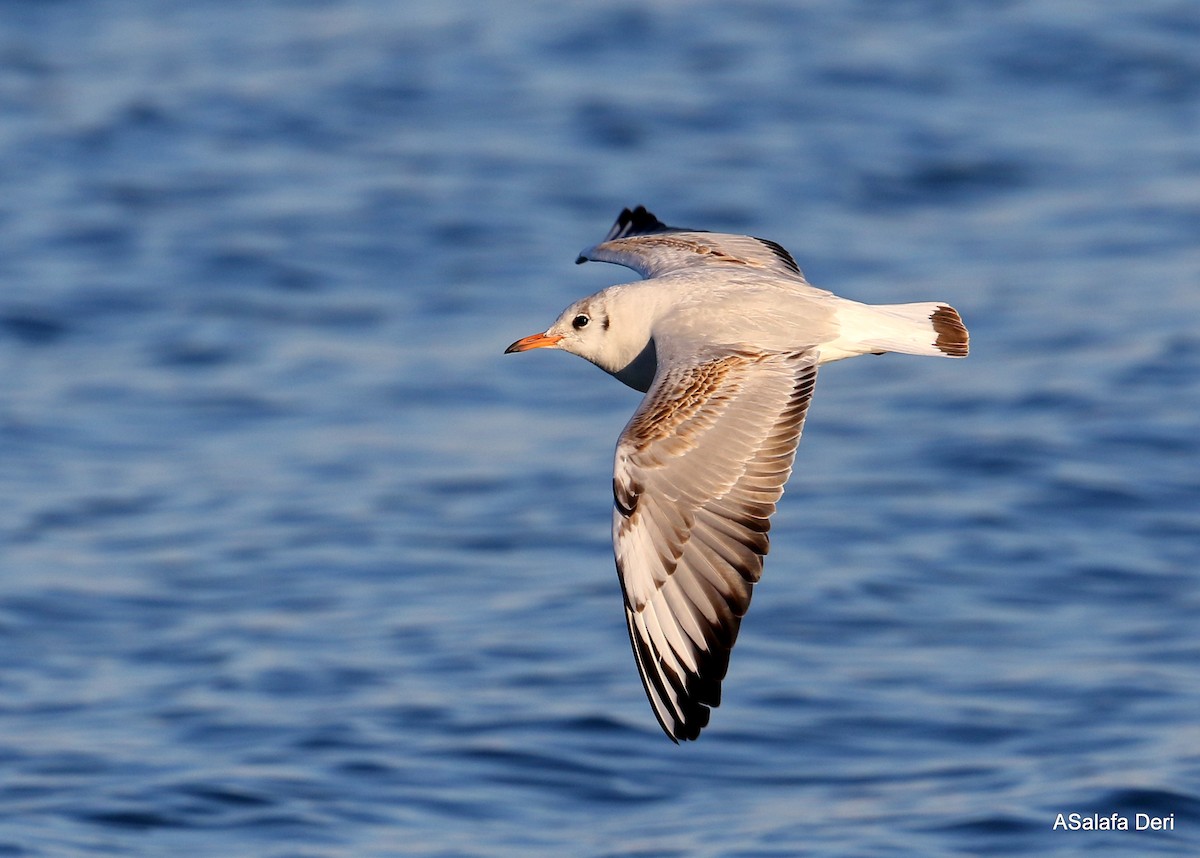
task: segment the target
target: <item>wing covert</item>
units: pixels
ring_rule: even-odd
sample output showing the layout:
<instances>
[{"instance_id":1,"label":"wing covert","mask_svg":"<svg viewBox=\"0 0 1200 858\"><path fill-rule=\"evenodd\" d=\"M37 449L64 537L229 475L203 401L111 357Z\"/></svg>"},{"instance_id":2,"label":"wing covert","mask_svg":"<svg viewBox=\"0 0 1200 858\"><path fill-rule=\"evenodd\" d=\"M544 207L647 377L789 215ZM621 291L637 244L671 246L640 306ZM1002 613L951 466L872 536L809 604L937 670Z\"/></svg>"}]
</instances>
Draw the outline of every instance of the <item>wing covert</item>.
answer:
<instances>
[{"instance_id":1,"label":"wing covert","mask_svg":"<svg viewBox=\"0 0 1200 858\"><path fill-rule=\"evenodd\" d=\"M633 269L647 279L682 269L705 265L742 266L768 271L787 278L804 280L802 272L789 252L776 242L751 236L720 233L667 226L641 205L633 209L624 209L604 239L599 243L582 251L575 262L598 261L614 263Z\"/></svg>"},{"instance_id":2,"label":"wing covert","mask_svg":"<svg viewBox=\"0 0 1200 858\"><path fill-rule=\"evenodd\" d=\"M615 459L613 532L616 560L624 597L628 632L647 696L664 731L675 741L696 738L720 700L720 688L737 634L767 553L769 522L790 473L816 377L816 352L766 353L739 351L708 355L688 366L661 365L659 376L620 437Z\"/></svg>"}]
</instances>

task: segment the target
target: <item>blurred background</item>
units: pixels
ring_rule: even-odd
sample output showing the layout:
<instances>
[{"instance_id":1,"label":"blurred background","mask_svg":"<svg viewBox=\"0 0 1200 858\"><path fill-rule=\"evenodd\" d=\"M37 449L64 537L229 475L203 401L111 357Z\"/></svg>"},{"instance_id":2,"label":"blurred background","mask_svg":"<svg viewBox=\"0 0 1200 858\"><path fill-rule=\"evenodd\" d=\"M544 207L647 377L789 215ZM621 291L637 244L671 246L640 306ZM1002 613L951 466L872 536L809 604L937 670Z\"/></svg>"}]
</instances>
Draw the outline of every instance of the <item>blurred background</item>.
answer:
<instances>
[{"instance_id":1,"label":"blurred background","mask_svg":"<svg viewBox=\"0 0 1200 858\"><path fill-rule=\"evenodd\" d=\"M572 3L71 0L0 5L0 856L663 856L1196 854L1200 846L1200 10L1192 0L1121 2L998 0ZM697 743L675 748L654 723L628 648L609 542L611 448L639 397L577 358L549 353L502 357L506 344L544 328L571 300L635 275L614 266L572 264L625 207L642 203L668 223L767 236L790 249L813 283L861 301L950 301L972 329L971 359L866 358L824 368L795 471L774 526L772 551L710 727ZM1174 816L1169 832L1055 832L1057 813Z\"/></svg>"}]
</instances>

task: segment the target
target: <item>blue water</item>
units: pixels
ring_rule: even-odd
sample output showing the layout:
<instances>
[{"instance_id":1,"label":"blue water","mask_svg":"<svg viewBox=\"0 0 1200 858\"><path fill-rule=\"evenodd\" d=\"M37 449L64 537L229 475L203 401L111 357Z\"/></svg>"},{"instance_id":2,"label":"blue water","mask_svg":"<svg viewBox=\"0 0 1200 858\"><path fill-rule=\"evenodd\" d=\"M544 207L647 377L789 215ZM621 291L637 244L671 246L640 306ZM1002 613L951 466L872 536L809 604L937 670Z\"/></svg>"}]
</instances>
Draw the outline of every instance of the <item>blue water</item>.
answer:
<instances>
[{"instance_id":1,"label":"blue water","mask_svg":"<svg viewBox=\"0 0 1200 858\"><path fill-rule=\"evenodd\" d=\"M358 2L68 2L0 5L0 856L868 856L1200 854L1200 8L1193 1L612 3ZM863 301L949 300L974 335L969 361L868 357L823 369L795 473L775 523L771 558L733 658L723 704L699 742L676 748L660 733L641 691L625 634L608 539L611 448L638 397L578 359L560 354L500 355L507 343L543 328L569 301L631 275L613 266L571 264L625 206L643 202L668 222L765 235L788 246L814 283ZM1173 832L1053 831L1057 813L1174 816Z\"/></svg>"}]
</instances>

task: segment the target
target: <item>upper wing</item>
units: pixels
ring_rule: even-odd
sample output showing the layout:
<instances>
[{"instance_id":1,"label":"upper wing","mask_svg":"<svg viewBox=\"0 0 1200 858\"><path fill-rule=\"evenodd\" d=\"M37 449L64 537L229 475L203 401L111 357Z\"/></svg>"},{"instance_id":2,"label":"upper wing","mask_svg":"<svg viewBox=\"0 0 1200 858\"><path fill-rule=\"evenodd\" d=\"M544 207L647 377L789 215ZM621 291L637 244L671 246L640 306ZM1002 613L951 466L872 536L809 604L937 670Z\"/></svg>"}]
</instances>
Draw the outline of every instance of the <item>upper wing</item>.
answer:
<instances>
[{"instance_id":1,"label":"upper wing","mask_svg":"<svg viewBox=\"0 0 1200 858\"><path fill-rule=\"evenodd\" d=\"M768 547L769 521L789 475L816 377L816 352L770 353L740 352L712 353L687 366L660 364L660 374L618 441L614 475L614 549L624 595L628 630L643 683L657 719L672 740L695 739L720 701L720 684Z\"/></svg>"},{"instance_id":2,"label":"upper wing","mask_svg":"<svg viewBox=\"0 0 1200 858\"><path fill-rule=\"evenodd\" d=\"M749 266L803 281L803 275L789 252L775 242L750 236L716 233L706 231L671 227L664 224L642 206L632 210L624 209L603 241L582 251L576 262L601 261L619 264L635 270L645 278L655 277L683 268L704 265Z\"/></svg>"}]
</instances>

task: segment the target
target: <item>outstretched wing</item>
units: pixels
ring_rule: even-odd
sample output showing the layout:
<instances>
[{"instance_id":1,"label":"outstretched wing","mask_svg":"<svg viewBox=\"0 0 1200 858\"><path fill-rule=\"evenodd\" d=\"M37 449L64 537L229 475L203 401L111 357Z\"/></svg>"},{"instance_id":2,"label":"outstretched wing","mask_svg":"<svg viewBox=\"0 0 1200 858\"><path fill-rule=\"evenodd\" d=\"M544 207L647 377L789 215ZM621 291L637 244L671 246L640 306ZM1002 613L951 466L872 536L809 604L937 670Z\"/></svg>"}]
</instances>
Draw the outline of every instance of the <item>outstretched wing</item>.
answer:
<instances>
[{"instance_id":1,"label":"outstretched wing","mask_svg":"<svg viewBox=\"0 0 1200 858\"><path fill-rule=\"evenodd\" d=\"M816 352L764 353L740 351L709 354L687 365L660 364L660 374L622 434L617 447L614 474L614 550L624 595L628 630L643 684L658 721L672 740L695 739L720 701L720 687L754 583L759 580L768 546L769 521L789 476L816 378Z\"/></svg>"},{"instance_id":2,"label":"outstretched wing","mask_svg":"<svg viewBox=\"0 0 1200 858\"><path fill-rule=\"evenodd\" d=\"M656 277L679 269L705 265L742 266L769 271L779 275L803 281L803 275L789 252L775 242L755 237L670 227L660 221L642 205L632 210L624 209L603 241L582 251L576 262L599 261L615 263L635 270L645 278Z\"/></svg>"}]
</instances>

